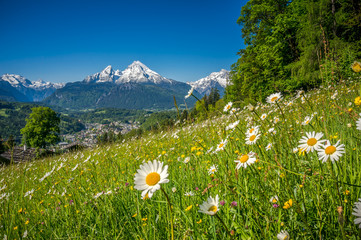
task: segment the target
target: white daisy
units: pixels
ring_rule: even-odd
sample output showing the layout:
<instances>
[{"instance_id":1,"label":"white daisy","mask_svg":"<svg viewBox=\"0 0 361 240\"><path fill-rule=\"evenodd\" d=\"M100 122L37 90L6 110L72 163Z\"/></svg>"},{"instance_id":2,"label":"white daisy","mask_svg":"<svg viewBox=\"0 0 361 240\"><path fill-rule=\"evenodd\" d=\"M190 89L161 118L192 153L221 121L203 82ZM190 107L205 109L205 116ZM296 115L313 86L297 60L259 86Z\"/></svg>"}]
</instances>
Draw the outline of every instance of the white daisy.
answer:
<instances>
[{"instance_id":1,"label":"white daisy","mask_svg":"<svg viewBox=\"0 0 361 240\"><path fill-rule=\"evenodd\" d=\"M273 134L274 136L276 134L276 130L274 128L270 128L269 130L268 128L268 132Z\"/></svg>"},{"instance_id":2,"label":"white daisy","mask_svg":"<svg viewBox=\"0 0 361 240\"><path fill-rule=\"evenodd\" d=\"M226 112L231 109L233 103L231 102L230 102L224 107L223 111Z\"/></svg>"},{"instance_id":3,"label":"white daisy","mask_svg":"<svg viewBox=\"0 0 361 240\"><path fill-rule=\"evenodd\" d=\"M315 131L311 132L305 132L306 136L303 136L299 142L300 145L297 147L302 151L306 151L307 153L311 151L312 153L314 150L318 151L322 143L323 143L327 140L319 140L323 137L323 133L315 133Z\"/></svg>"},{"instance_id":4,"label":"white daisy","mask_svg":"<svg viewBox=\"0 0 361 240\"><path fill-rule=\"evenodd\" d=\"M356 122L356 124L357 130L361 130L361 114L360 112L360 117Z\"/></svg>"},{"instance_id":5,"label":"white daisy","mask_svg":"<svg viewBox=\"0 0 361 240\"><path fill-rule=\"evenodd\" d=\"M215 151L217 152L223 150L224 150L224 149L227 144L228 140L226 139L224 140L222 140L220 144L217 145L217 149Z\"/></svg>"},{"instance_id":6,"label":"white daisy","mask_svg":"<svg viewBox=\"0 0 361 240\"><path fill-rule=\"evenodd\" d=\"M189 197L194 195L195 194L191 191L187 192L184 194L184 195Z\"/></svg>"},{"instance_id":7,"label":"white daisy","mask_svg":"<svg viewBox=\"0 0 361 240\"><path fill-rule=\"evenodd\" d=\"M283 230L281 232L277 234L277 239L280 240L289 240L290 238L290 236L288 232Z\"/></svg>"},{"instance_id":8,"label":"white daisy","mask_svg":"<svg viewBox=\"0 0 361 240\"><path fill-rule=\"evenodd\" d=\"M186 157L184 160L184 163L188 163L190 161L190 157Z\"/></svg>"},{"instance_id":9,"label":"white daisy","mask_svg":"<svg viewBox=\"0 0 361 240\"><path fill-rule=\"evenodd\" d=\"M176 187L172 187L172 189L171 189L174 194L177 190Z\"/></svg>"},{"instance_id":10,"label":"white daisy","mask_svg":"<svg viewBox=\"0 0 361 240\"><path fill-rule=\"evenodd\" d=\"M236 161L233 161L237 163L236 169L240 169L240 167L248 168L246 167L252 164L256 161L255 153L251 152L247 153L249 154L245 154L243 155L238 157Z\"/></svg>"},{"instance_id":11,"label":"white daisy","mask_svg":"<svg viewBox=\"0 0 361 240\"><path fill-rule=\"evenodd\" d=\"M278 202L279 200L277 195L274 196L270 198L270 203L274 203L273 204Z\"/></svg>"},{"instance_id":12,"label":"white daisy","mask_svg":"<svg viewBox=\"0 0 361 240\"><path fill-rule=\"evenodd\" d=\"M261 115L261 120L265 120L267 116L268 115L264 113L264 114Z\"/></svg>"},{"instance_id":13,"label":"white daisy","mask_svg":"<svg viewBox=\"0 0 361 240\"><path fill-rule=\"evenodd\" d=\"M355 218L354 222L355 224L359 224L359 228L361 228L361 199L360 197L359 202L355 202L355 207L353 209L354 212L351 214L353 215L357 217L358 218Z\"/></svg>"},{"instance_id":14,"label":"white daisy","mask_svg":"<svg viewBox=\"0 0 361 240\"><path fill-rule=\"evenodd\" d=\"M212 216L216 214L219 210L219 197L217 194L215 198L209 197L207 201L203 202L200 206L200 208L199 212L201 212L208 215L212 215Z\"/></svg>"},{"instance_id":15,"label":"white daisy","mask_svg":"<svg viewBox=\"0 0 361 240\"><path fill-rule=\"evenodd\" d=\"M344 144L340 144L340 139L335 145L331 145L329 141L328 142L327 140L325 145L321 145L321 147L318 151L319 160L322 160L322 162L326 162L328 159L329 157L332 162L337 161L338 161L339 157L341 157L344 152L345 154L344 148Z\"/></svg>"},{"instance_id":16,"label":"white daisy","mask_svg":"<svg viewBox=\"0 0 361 240\"><path fill-rule=\"evenodd\" d=\"M253 126L249 128L248 128L246 132L246 134L258 133L259 129L260 126Z\"/></svg>"},{"instance_id":17,"label":"white daisy","mask_svg":"<svg viewBox=\"0 0 361 240\"><path fill-rule=\"evenodd\" d=\"M185 99L189 98L193 93L194 89L193 86L188 92L188 93L185 97Z\"/></svg>"},{"instance_id":18,"label":"white daisy","mask_svg":"<svg viewBox=\"0 0 361 240\"><path fill-rule=\"evenodd\" d=\"M226 130L234 129L239 123L240 121L239 120L235 122L230 124L226 127Z\"/></svg>"},{"instance_id":19,"label":"white daisy","mask_svg":"<svg viewBox=\"0 0 361 240\"><path fill-rule=\"evenodd\" d=\"M266 147L266 151L270 150L272 147L272 143L269 143Z\"/></svg>"},{"instance_id":20,"label":"white daisy","mask_svg":"<svg viewBox=\"0 0 361 240\"><path fill-rule=\"evenodd\" d=\"M274 122L275 124L279 122L280 119L278 117L274 117Z\"/></svg>"},{"instance_id":21,"label":"white daisy","mask_svg":"<svg viewBox=\"0 0 361 240\"><path fill-rule=\"evenodd\" d=\"M246 137L246 143L247 145L251 145L255 144L258 139L259 139L261 135L257 133L259 132L257 131L251 134L247 134Z\"/></svg>"},{"instance_id":22,"label":"white daisy","mask_svg":"<svg viewBox=\"0 0 361 240\"><path fill-rule=\"evenodd\" d=\"M273 104L281 100L282 96L281 93L274 93L267 97L266 101L271 104Z\"/></svg>"},{"instance_id":23,"label":"white daisy","mask_svg":"<svg viewBox=\"0 0 361 240\"><path fill-rule=\"evenodd\" d=\"M210 175L215 173L216 171L217 173L218 166L216 165L212 165L208 170L208 172Z\"/></svg>"},{"instance_id":24,"label":"white daisy","mask_svg":"<svg viewBox=\"0 0 361 240\"><path fill-rule=\"evenodd\" d=\"M148 196L150 199L155 191L160 189L160 184L164 183L168 183L169 181L167 178L169 174L168 175L167 169L168 171L168 167L167 165L163 167L163 163L156 160L153 160L153 162L150 161L146 163L142 164L135 175L134 180L135 185L134 188L138 190L143 191L141 195L143 199L146 195L148 192Z\"/></svg>"},{"instance_id":25,"label":"white daisy","mask_svg":"<svg viewBox=\"0 0 361 240\"><path fill-rule=\"evenodd\" d=\"M313 116L309 117L310 116L306 116L304 120L301 124L304 125L308 125L313 118Z\"/></svg>"}]
</instances>

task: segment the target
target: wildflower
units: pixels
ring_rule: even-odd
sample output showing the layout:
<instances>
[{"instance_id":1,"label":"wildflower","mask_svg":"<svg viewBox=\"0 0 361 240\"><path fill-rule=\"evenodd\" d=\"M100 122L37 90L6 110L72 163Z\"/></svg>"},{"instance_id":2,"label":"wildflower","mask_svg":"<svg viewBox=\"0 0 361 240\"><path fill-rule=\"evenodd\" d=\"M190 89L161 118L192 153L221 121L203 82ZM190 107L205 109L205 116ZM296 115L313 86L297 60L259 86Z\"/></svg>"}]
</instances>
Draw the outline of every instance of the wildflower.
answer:
<instances>
[{"instance_id":1,"label":"wildflower","mask_svg":"<svg viewBox=\"0 0 361 240\"><path fill-rule=\"evenodd\" d=\"M277 203L278 201L279 200L277 195L274 196L270 198L270 203Z\"/></svg>"},{"instance_id":2,"label":"wildflower","mask_svg":"<svg viewBox=\"0 0 361 240\"><path fill-rule=\"evenodd\" d=\"M230 102L224 107L223 111L226 112L231 109L233 103L231 102Z\"/></svg>"},{"instance_id":3,"label":"wildflower","mask_svg":"<svg viewBox=\"0 0 361 240\"><path fill-rule=\"evenodd\" d=\"M186 211L190 211L192 209L192 205L188 206L185 210Z\"/></svg>"},{"instance_id":4,"label":"wildflower","mask_svg":"<svg viewBox=\"0 0 361 240\"><path fill-rule=\"evenodd\" d=\"M304 120L301 124L304 125L308 125L313 118L313 116L309 117L310 116L306 116Z\"/></svg>"},{"instance_id":5,"label":"wildflower","mask_svg":"<svg viewBox=\"0 0 361 240\"><path fill-rule=\"evenodd\" d=\"M354 101L355 105L359 106L360 104L361 106L361 97L359 96L357 97L356 97Z\"/></svg>"},{"instance_id":6,"label":"wildflower","mask_svg":"<svg viewBox=\"0 0 361 240\"><path fill-rule=\"evenodd\" d=\"M268 115L264 113L264 114L261 115L261 120L265 120L267 116Z\"/></svg>"},{"instance_id":7,"label":"wildflower","mask_svg":"<svg viewBox=\"0 0 361 240\"><path fill-rule=\"evenodd\" d=\"M272 147L272 143L269 143L266 147L266 151L270 150Z\"/></svg>"},{"instance_id":8,"label":"wildflower","mask_svg":"<svg viewBox=\"0 0 361 240\"><path fill-rule=\"evenodd\" d=\"M259 128L261 126L256 126L258 125L254 126L253 126L247 129L246 134L251 134L255 132L257 132L258 134Z\"/></svg>"},{"instance_id":9,"label":"wildflower","mask_svg":"<svg viewBox=\"0 0 361 240\"><path fill-rule=\"evenodd\" d=\"M352 70L357 73L360 72L361 72L361 63L357 61L353 61L355 62L351 65Z\"/></svg>"},{"instance_id":10,"label":"wildflower","mask_svg":"<svg viewBox=\"0 0 361 240\"><path fill-rule=\"evenodd\" d=\"M320 145L323 147L316 151L318 151L319 160L322 160L322 162L326 162L328 159L329 157L332 162L337 161L338 161L339 157L341 157L344 152L345 154L344 148L344 144L340 144L340 140L339 139L335 145L331 145L329 141L326 141L326 145Z\"/></svg>"},{"instance_id":11,"label":"wildflower","mask_svg":"<svg viewBox=\"0 0 361 240\"><path fill-rule=\"evenodd\" d=\"M225 204L225 200L221 200L219 204L222 206L226 205Z\"/></svg>"},{"instance_id":12,"label":"wildflower","mask_svg":"<svg viewBox=\"0 0 361 240\"><path fill-rule=\"evenodd\" d=\"M360 112L360 117L356 122L356 128L357 130L361 130L361 114Z\"/></svg>"},{"instance_id":13,"label":"wildflower","mask_svg":"<svg viewBox=\"0 0 361 240\"><path fill-rule=\"evenodd\" d=\"M218 166L216 165L212 165L208 170L208 172L210 175L216 173L214 172L218 172L217 171Z\"/></svg>"},{"instance_id":14,"label":"wildflower","mask_svg":"<svg viewBox=\"0 0 361 240\"><path fill-rule=\"evenodd\" d=\"M232 207L236 207L237 206L237 202L236 201L232 201L231 205Z\"/></svg>"},{"instance_id":15,"label":"wildflower","mask_svg":"<svg viewBox=\"0 0 361 240\"><path fill-rule=\"evenodd\" d=\"M226 130L234 129L239 123L240 121L239 120L235 122L230 124L226 127Z\"/></svg>"},{"instance_id":16,"label":"wildflower","mask_svg":"<svg viewBox=\"0 0 361 240\"><path fill-rule=\"evenodd\" d=\"M240 167L248 168L246 167L252 164L256 161L255 153L251 152L247 153L249 154L245 154L241 156L239 156L235 162L238 163L236 167L236 169L240 169Z\"/></svg>"},{"instance_id":17,"label":"wildflower","mask_svg":"<svg viewBox=\"0 0 361 240\"><path fill-rule=\"evenodd\" d=\"M195 194L191 191L187 192L184 194L184 195L189 197L194 195Z\"/></svg>"},{"instance_id":18,"label":"wildflower","mask_svg":"<svg viewBox=\"0 0 361 240\"><path fill-rule=\"evenodd\" d=\"M125 184L126 188L129 184L127 181Z\"/></svg>"},{"instance_id":19,"label":"wildflower","mask_svg":"<svg viewBox=\"0 0 361 240\"><path fill-rule=\"evenodd\" d=\"M246 137L246 143L247 145L251 145L255 144L258 139L260 138L260 134L257 133L259 132L256 132L252 134L247 134Z\"/></svg>"},{"instance_id":20,"label":"wildflower","mask_svg":"<svg viewBox=\"0 0 361 240\"><path fill-rule=\"evenodd\" d=\"M292 199L289 199L289 200L285 202L283 207L284 209L288 209L292 207L292 203L293 203Z\"/></svg>"},{"instance_id":21,"label":"wildflower","mask_svg":"<svg viewBox=\"0 0 361 240\"><path fill-rule=\"evenodd\" d=\"M255 110L255 107L251 104L249 104L245 107L247 107L250 112L251 110L251 112Z\"/></svg>"},{"instance_id":22,"label":"wildflower","mask_svg":"<svg viewBox=\"0 0 361 240\"><path fill-rule=\"evenodd\" d=\"M142 193L142 197L146 197L147 192L150 199L155 191L160 189L160 184L164 183L168 183L169 181L167 178L169 174L167 172L168 167L167 165L163 167L163 163L156 160L152 161L154 162L149 162L142 164L135 175L134 181L135 183L135 189L143 191Z\"/></svg>"},{"instance_id":23,"label":"wildflower","mask_svg":"<svg viewBox=\"0 0 361 240\"><path fill-rule=\"evenodd\" d=\"M198 211L208 215L215 215L219 210L219 205L218 207L219 202L219 198L217 194L215 198L209 197L207 201L202 203L202 205L200 205L200 210Z\"/></svg>"},{"instance_id":24,"label":"wildflower","mask_svg":"<svg viewBox=\"0 0 361 240\"><path fill-rule=\"evenodd\" d=\"M267 97L266 101L271 104L273 104L280 101L282 97L281 93L274 93Z\"/></svg>"},{"instance_id":25,"label":"wildflower","mask_svg":"<svg viewBox=\"0 0 361 240\"><path fill-rule=\"evenodd\" d=\"M281 232L277 234L277 239L280 240L289 240L290 238L290 236L288 232L283 230Z\"/></svg>"},{"instance_id":26,"label":"wildflower","mask_svg":"<svg viewBox=\"0 0 361 240\"><path fill-rule=\"evenodd\" d=\"M25 238L27 237L28 233L28 231L26 229L25 232L24 232L22 237Z\"/></svg>"},{"instance_id":27,"label":"wildflower","mask_svg":"<svg viewBox=\"0 0 361 240\"><path fill-rule=\"evenodd\" d=\"M201 218L200 220L195 223L199 224L203 221L202 220Z\"/></svg>"},{"instance_id":28,"label":"wildflower","mask_svg":"<svg viewBox=\"0 0 361 240\"><path fill-rule=\"evenodd\" d=\"M353 209L354 212L351 214L357 217L354 221L354 222L356 225L359 224L359 228L361 228L361 197L358 202L355 202L355 207Z\"/></svg>"},{"instance_id":29,"label":"wildflower","mask_svg":"<svg viewBox=\"0 0 361 240\"><path fill-rule=\"evenodd\" d=\"M188 93L185 97L185 99L189 98L193 93L194 89L193 86L188 92Z\"/></svg>"},{"instance_id":30,"label":"wildflower","mask_svg":"<svg viewBox=\"0 0 361 240\"><path fill-rule=\"evenodd\" d=\"M176 187L174 187L171 189L174 194L177 190Z\"/></svg>"},{"instance_id":31,"label":"wildflower","mask_svg":"<svg viewBox=\"0 0 361 240\"><path fill-rule=\"evenodd\" d=\"M280 119L278 117L274 117L274 122L275 124L279 122Z\"/></svg>"},{"instance_id":32,"label":"wildflower","mask_svg":"<svg viewBox=\"0 0 361 240\"><path fill-rule=\"evenodd\" d=\"M297 147L301 149L301 151L306 151L307 153L311 151L312 153L314 150L318 151L321 145L321 143L323 143L327 140L319 140L323 137L323 133L315 133L314 131L312 132L305 132L306 136L303 136L299 142L300 145Z\"/></svg>"},{"instance_id":33,"label":"wildflower","mask_svg":"<svg viewBox=\"0 0 361 240\"><path fill-rule=\"evenodd\" d=\"M184 163L188 163L190 161L190 157L186 157L184 160Z\"/></svg>"},{"instance_id":34,"label":"wildflower","mask_svg":"<svg viewBox=\"0 0 361 240\"><path fill-rule=\"evenodd\" d=\"M216 152L220 151L224 149L228 142L228 140L226 139L224 140L222 140L220 144L218 144L216 151L215 149Z\"/></svg>"}]
</instances>

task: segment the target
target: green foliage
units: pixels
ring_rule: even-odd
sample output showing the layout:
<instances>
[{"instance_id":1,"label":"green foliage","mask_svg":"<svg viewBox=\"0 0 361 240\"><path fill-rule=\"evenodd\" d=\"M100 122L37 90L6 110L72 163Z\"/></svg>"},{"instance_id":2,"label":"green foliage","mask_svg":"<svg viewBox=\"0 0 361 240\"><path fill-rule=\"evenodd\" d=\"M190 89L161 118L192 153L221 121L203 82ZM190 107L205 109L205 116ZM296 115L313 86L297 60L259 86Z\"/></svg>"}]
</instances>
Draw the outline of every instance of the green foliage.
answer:
<instances>
[{"instance_id":1,"label":"green foliage","mask_svg":"<svg viewBox=\"0 0 361 240\"><path fill-rule=\"evenodd\" d=\"M168 129L168 128L173 126L176 120L177 116L177 112L175 111L163 111L161 112L157 112L153 113L143 120L140 120L141 124L141 128L144 130L163 130Z\"/></svg>"},{"instance_id":2,"label":"green foliage","mask_svg":"<svg viewBox=\"0 0 361 240\"><path fill-rule=\"evenodd\" d=\"M222 111L220 107L222 104L224 107L224 101L219 99L221 98L220 97L219 90L215 88L212 88L210 93L209 95L205 94L201 100L197 101L195 106L192 110L190 114L192 119L193 118L197 118L199 120L203 120L210 116L211 116L215 115L221 111Z\"/></svg>"},{"instance_id":3,"label":"green foliage","mask_svg":"<svg viewBox=\"0 0 361 240\"><path fill-rule=\"evenodd\" d=\"M232 65L231 80L233 84L227 87L225 97L229 101L249 101L254 100L259 101L274 92L291 92L297 89L311 89L323 83L324 85L354 76L349 65L361 56L361 9L360 1L310 0L283 1L269 0L264 1L256 0L250 0L242 9L238 22L242 27L242 36L245 40L246 48L239 51L240 57L236 63Z\"/></svg>"},{"instance_id":4,"label":"green foliage","mask_svg":"<svg viewBox=\"0 0 361 240\"><path fill-rule=\"evenodd\" d=\"M32 112L26 120L27 124L21 131L23 135L23 142L30 146L38 148L44 148L51 144L55 144L59 139L58 135L60 131L59 125L60 123L60 119L55 111L47 107L36 107L32 108Z\"/></svg>"}]
</instances>

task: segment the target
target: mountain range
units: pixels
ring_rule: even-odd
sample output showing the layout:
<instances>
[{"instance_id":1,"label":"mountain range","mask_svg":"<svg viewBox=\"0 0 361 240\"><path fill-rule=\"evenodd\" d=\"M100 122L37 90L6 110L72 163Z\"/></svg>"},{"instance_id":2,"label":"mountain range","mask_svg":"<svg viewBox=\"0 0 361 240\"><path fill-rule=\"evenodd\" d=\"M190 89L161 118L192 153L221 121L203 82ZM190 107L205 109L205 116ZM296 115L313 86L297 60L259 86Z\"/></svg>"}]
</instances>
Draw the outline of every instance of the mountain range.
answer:
<instances>
[{"instance_id":1,"label":"mountain range","mask_svg":"<svg viewBox=\"0 0 361 240\"><path fill-rule=\"evenodd\" d=\"M91 109L103 107L111 107L129 109L168 109L174 107L174 97L178 105L192 107L196 99L192 98L184 99L191 87L195 89L194 93L197 97L201 97L205 94L209 94L211 88L217 88L222 95L228 82L229 71L223 69L219 72L215 72L206 77L194 82L189 82L185 83L164 77L152 70L139 61L135 61L122 71L118 70L113 70L112 66L107 66L103 71L87 76L84 80L66 84L45 82L40 80L33 82L21 76L12 74L6 74L0 77L0 99L8 101L35 102L43 102L50 105L54 105L71 109Z\"/></svg>"}]
</instances>

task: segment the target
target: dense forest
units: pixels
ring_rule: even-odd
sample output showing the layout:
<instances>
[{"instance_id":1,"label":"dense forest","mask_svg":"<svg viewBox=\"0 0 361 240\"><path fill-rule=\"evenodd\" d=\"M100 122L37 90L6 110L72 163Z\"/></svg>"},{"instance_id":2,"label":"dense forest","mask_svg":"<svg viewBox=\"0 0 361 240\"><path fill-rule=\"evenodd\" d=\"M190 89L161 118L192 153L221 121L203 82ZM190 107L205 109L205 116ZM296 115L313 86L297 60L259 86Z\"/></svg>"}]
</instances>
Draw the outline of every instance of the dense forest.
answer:
<instances>
[{"instance_id":1,"label":"dense forest","mask_svg":"<svg viewBox=\"0 0 361 240\"><path fill-rule=\"evenodd\" d=\"M231 84L226 90L226 100L235 102L242 101L262 100L268 95L275 92L287 93L299 89L308 89L316 87L322 84L327 85L334 82L351 77L352 72L350 67L353 61L360 59L361 55L361 2L357 0L297 0L293 1L283 0L250 0L242 9L238 22L242 27L242 36L247 47L239 51L240 58L231 68Z\"/></svg>"}]
</instances>

